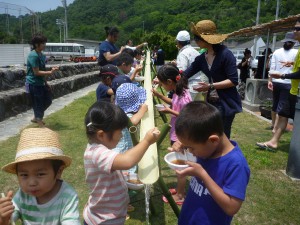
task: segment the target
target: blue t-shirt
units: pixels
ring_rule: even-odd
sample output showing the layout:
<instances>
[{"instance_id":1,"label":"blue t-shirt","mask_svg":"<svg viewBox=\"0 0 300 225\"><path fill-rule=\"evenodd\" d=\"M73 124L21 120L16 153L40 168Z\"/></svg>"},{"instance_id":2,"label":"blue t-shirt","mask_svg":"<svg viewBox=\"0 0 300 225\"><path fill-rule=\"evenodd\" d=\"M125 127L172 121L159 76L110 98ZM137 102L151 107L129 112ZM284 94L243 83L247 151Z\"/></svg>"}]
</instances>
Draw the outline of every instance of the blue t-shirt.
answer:
<instances>
[{"instance_id":1,"label":"blue t-shirt","mask_svg":"<svg viewBox=\"0 0 300 225\"><path fill-rule=\"evenodd\" d=\"M233 84L238 85L238 75L236 63L236 60L232 52L224 45L220 45L210 70L206 58L206 54L202 54L196 57L194 62L191 65L184 73L187 78L189 78L200 71L202 71L209 79L210 83L219 82L229 79ZM216 90L219 96L220 101L218 104L223 108L225 116L232 116L237 113L242 112L242 105L240 96L237 91L236 86L224 89L218 89Z\"/></svg>"},{"instance_id":2,"label":"blue t-shirt","mask_svg":"<svg viewBox=\"0 0 300 225\"><path fill-rule=\"evenodd\" d=\"M45 71L46 69L46 57L44 54L40 53L38 53L34 50L32 50L28 56L27 61L27 66L26 83L37 86L41 86L45 85L45 76L36 76L34 73L33 68L39 68L40 71Z\"/></svg>"},{"instance_id":3,"label":"blue t-shirt","mask_svg":"<svg viewBox=\"0 0 300 225\"><path fill-rule=\"evenodd\" d=\"M101 82L98 86L96 90L96 93L97 101L106 101L110 102L111 96L107 93L110 88L110 87L106 85Z\"/></svg>"},{"instance_id":4,"label":"blue t-shirt","mask_svg":"<svg viewBox=\"0 0 300 225\"><path fill-rule=\"evenodd\" d=\"M238 146L237 143L232 141L232 144L235 146L233 150L227 154L221 157L213 159L204 159L198 158L196 162L202 165L202 166L210 176L223 190L225 194L232 196L241 200L245 200L246 188L249 182L250 172L248 164L242 152ZM230 225L232 218L232 216L227 215L212 197L202 181L196 177L191 177L189 190L181 210L178 225Z\"/></svg>"},{"instance_id":5,"label":"blue t-shirt","mask_svg":"<svg viewBox=\"0 0 300 225\"><path fill-rule=\"evenodd\" d=\"M108 62L104 56L104 53L110 52L111 54L115 54L120 51L119 50L118 47L111 43L105 40L99 46L99 59L98 59L100 66L104 66L108 64L111 64L116 65L116 60L109 62Z\"/></svg>"}]
</instances>

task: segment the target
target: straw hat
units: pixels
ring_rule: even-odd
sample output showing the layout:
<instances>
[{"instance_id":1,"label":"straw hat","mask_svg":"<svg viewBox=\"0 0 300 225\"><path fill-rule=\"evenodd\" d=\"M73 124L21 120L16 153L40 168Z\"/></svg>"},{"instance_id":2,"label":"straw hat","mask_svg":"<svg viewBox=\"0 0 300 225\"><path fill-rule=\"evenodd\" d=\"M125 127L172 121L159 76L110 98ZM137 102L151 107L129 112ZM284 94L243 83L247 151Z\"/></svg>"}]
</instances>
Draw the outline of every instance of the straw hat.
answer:
<instances>
[{"instance_id":1,"label":"straw hat","mask_svg":"<svg viewBox=\"0 0 300 225\"><path fill-rule=\"evenodd\" d=\"M216 26L214 22L210 20L200 20L196 25L193 23L191 23L191 32L195 35L196 35L200 37L210 44L218 44L224 41L228 36L228 34L219 34L218 35Z\"/></svg>"},{"instance_id":2,"label":"straw hat","mask_svg":"<svg viewBox=\"0 0 300 225\"><path fill-rule=\"evenodd\" d=\"M70 165L72 160L70 157L64 155L59 142L58 134L55 132L47 128L30 128L24 130L21 134L16 154L15 161L6 165L2 167L2 170L7 171L5 172L16 174L16 164L21 162L25 162L37 160L51 159L52 160L62 160L67 168Z\"/></svg>"}]
</instances>

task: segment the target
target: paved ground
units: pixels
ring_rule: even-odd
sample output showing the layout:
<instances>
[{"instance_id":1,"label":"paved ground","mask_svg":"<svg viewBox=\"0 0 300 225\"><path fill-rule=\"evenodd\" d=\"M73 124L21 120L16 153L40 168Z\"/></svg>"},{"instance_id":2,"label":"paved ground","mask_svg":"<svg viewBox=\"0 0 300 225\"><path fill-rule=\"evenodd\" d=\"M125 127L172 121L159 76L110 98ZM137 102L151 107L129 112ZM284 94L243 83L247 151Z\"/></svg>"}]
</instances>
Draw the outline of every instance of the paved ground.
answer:
<instances>
[{"instance_id":1,"label":"paved ground","mask_svg":"<svg viewBox=\"0 0 300 225\"><path fill-rule=\"evenodd\" d=\"M10 137L17 135L20 131L22 129L32 123L30 121L33 117L33 110L29 110L25 112L17 115L17 116L9 118L8 119L1 122L0 123L0 141L6 140ZM66 95L56 99L54 99L52 104L45 113L45 117L63 108L67 105L71 103L75 100L86 95L90 92L96 90L98 84L94 84L92 85L72 93Z\"/></svg>"}]
</instances>

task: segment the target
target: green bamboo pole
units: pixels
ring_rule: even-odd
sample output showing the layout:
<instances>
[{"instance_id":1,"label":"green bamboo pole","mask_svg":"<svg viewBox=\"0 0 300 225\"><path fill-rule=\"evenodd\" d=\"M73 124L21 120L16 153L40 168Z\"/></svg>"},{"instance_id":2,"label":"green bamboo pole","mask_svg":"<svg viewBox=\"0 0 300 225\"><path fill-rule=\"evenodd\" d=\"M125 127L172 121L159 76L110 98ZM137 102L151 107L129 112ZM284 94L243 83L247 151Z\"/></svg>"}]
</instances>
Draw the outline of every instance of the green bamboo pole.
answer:
<instances>
[{"instance_id":1,"label":"green bamboo pole","mask_svg":"<svg viewBox=\"0 0 300 225\"><path fill-rule=\"evenodd\" d=\"M158 180L158 184L160 187L162 191L164 196L167 198L170 205L173 211L177 217L178 219L180 211L172 196L172 195L169 191L161 175Z\"/></svg>"},{"instance_id":2,"label":"green bamboo pole","mask_svg":"<svg viewBox=\"0 0 300 225\"><path fill-rule=\"evenodd\" d=\"M139 142L136 135L134 134L136 133L132 133L130 132L131 137L133 144L133 146L136 146ZM134 126L131 121L129 117L128 119L128 123L127 127L129 131L130 127L133 127Z\"/></svg>"},{"instance_id":3,"label":"green bamboo pole","mask_svg":"<svg viewBox=\"0 0 300 225\"><path fill-rule=\"evenodd\" d=\"M156 143L157 143L157 147L160 148L160 146L166 136L170 130L171 129L171 125L169 123L165 123L162 127L160 131L160 136Z\"/></svg>"}]
</instances>

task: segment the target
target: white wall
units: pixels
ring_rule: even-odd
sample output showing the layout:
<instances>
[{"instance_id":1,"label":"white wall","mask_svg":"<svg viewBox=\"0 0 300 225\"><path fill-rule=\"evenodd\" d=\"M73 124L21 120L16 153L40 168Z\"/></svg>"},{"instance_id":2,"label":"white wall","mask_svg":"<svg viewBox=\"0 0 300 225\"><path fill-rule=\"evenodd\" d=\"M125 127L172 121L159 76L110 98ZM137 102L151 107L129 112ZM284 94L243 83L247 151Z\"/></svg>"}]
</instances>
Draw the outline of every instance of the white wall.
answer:
<instances>
[{"instance_id":1,"label":"white wall","mask_svg":"<svg viewBox=\"0 0 300 225\"><path fill-rule=\"evenodd\" d=\"M5 66L21 64L21 65L26 64L28 55L30 52L30 45L26 44L0 44L0 66Z\"/></svg>"}]
</instances>

